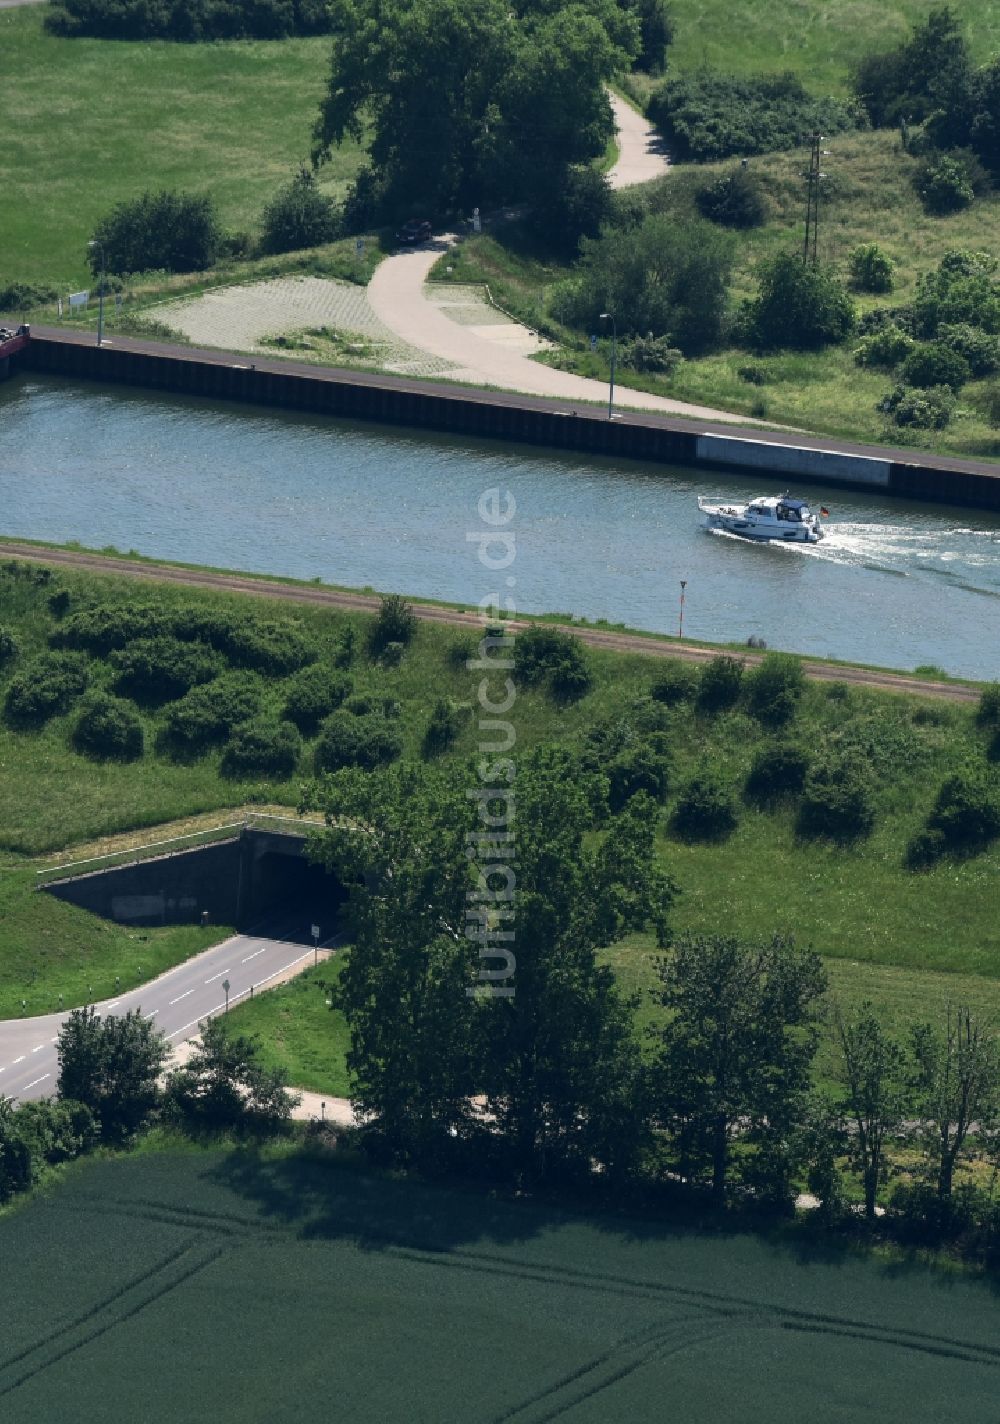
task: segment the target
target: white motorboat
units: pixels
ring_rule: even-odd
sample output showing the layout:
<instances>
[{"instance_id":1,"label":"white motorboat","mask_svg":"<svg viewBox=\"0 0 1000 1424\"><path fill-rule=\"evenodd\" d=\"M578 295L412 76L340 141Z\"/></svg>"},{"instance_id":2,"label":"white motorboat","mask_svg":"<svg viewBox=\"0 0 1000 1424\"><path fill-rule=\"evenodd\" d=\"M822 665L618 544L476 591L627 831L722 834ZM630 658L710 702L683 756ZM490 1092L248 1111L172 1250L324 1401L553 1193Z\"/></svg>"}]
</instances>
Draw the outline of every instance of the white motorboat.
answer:
<instances>
[{"instance_id":1,"label":"white motorboat","mask_svg":"<svg viewBox=\"0 0 1000 1424\"><path fill-rule=\"evenodd\" d=\"M756 497L747 504L726 503L721 499L715 500L702 496L697 497L699 509L705 517L705 528L725 531L748 539L814 543L824 537L819 514L814 514L804 500L786 495Z\"/></svg>"}]
</instances>

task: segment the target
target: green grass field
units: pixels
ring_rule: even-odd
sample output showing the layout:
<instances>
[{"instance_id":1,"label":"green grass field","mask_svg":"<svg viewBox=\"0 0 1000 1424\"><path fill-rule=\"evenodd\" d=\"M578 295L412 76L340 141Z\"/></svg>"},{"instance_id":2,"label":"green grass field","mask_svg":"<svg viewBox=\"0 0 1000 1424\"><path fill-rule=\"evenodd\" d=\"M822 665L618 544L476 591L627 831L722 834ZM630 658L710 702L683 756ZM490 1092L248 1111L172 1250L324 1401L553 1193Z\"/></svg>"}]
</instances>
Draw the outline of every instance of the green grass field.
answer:
<instances>
[{"instance_id":1,"label":"green grass field","mask_svg":"<svg viewBox=\"0 0 1000 1424\"><path fill-rule=\"evenodd\" d=\"M816 1254L801 1237L763 1239L635 1219L593 1217L380 1178L299 1153L220 1153L187 1150L79 1166L45 1195L0 1219L1 1300L6 1324L0 1352L0 1391L5 1417L20 1424L104 1424L109 1417L152 1424L201 1419L237 1424L293 1424L342 1418L357 1424L464 1424L635 1421L762 1424L842 1424L868 1417L892 1424L993 1421L1000 1375L1000 1305L988 1287L912 1264Z\"/></svg>"},{"instance_id":2,"label":"green grass field","mask_svg":"<svg viewBox=\"0 0 1000 1424\"><path fill-rule=\"evenodd\" d=\"M733 72L751 73L793 70L819 91L846 93L851 66L874 51L892 48L906 38L912 24L925 18L931 6L930 0L832 0L818 5L797 0L746 0L735 10L723 0L675 0L671 7L675 28L674 42L669 52L670 67L681 70L709 66ZM984 61L995 52L1000 6L995 0L967 0L956 8L976 57Z\"/></svg>"},{"instance_id":3,"label":"green grass field","mask_svg":"<svg viewBox=\"0 0 1000 1424\"><path fill-rule=\"evenodd\" d=\"M880 813L872 837L851 847L798 840L793 805L767 812L741 802L737 830L723 845L680 842L660 819L657 849L681 888L672 921L678 930L733 932L753 938L787 931L831 959L934 975L944 998L950 975L974 976L989 1007L1000 972L1000 926L992 906L1000 849L914 875L902 865L906 845L925 819L944 776L967 756L983 757L984 738L973 726L974 709L858 689L846 694L810 683L798 716L799 735L813 748L845 735L867 748ZM284 781L225 779L217 749L190 763L175 763L154 748L163 712L145 711L147 750L139 762L95 764L71 749L72 713L55 717L39 732L14 731L0 720L0 784L3 917L0 921L0 1012L17 1012L24 997L34 1013L48 1011L59 992L78 1002L112 993L116 974L129 983L136 964L159 971L202 945L186 931L164 931L150 949L93 917L33 892L35 857L58 851L67 859L91 850L66 850L118 832L175 821L199 812L256 803L294 806L313 767L309 742L296 773ZM342 629L352 623L361 635L351 674L355 693L398 703L405 757L416 760L431 708L438 697L469 701L469 675L455 646L469 647L471 634L422 623L409 653L395 669L371 661L363 650L366 616L167 586L138 590L130 580L64 571L57 576L76 608L92 600L143 600L252 609L255 616L292 619L313 638L321 659L329 659ZM558 707L541 689L525 689L518 698L518 746L523 751L544 738L578 741L593 724L630 715L663 665L657 660L590 649L594 689L570 707ZM738 794L750 757L770 735L742 710L706 719L684 704L665 715L673 765L671 799L706 753L722 767ZM2 617L23 644L18 658L0 677L0 689L57 626L47 602L51 587L9 578L3 588ZM260 679L264 706L280 711L286 686L282 679ZM467 719L451 754L462 759L476 751L475 724ZM324 1071L306 1041L291 1056L309 1071ZM112 669L98 658L91 665L94 685L108 685ZM268 1033L278 1042L280 1023L269 1017Z\"/></svg>"},{"instance_id":4,"label":"green grass field","mask_svg":"<svg viewBox=\"0 0 1000 1424\"><path fill-rule=\"evenodd\" d=\"M12 281L48 283L67 291L87 282L86 243L96 223L111 207L152 187L173 187L214 194L224 224L232 230L252 230L265 203L309 155L312 129L329 67L330 42L324 38L196 45L60 39L44 34L42 6L0 11L0 88L5 133L0 153L0 286ZM356 169L358 150L349 144L323 170L322 187L337 194Z\"/></svg>"},{"instance_id":5,"label":"green grass field","mask_svg":"<svg viewBox=\"0 0 1000 1424\"><path fill-rule=\"evenodd\" d=\"M894 384L892 372L858 368L853 359L854 340L818 353L784 353L763 357L735 347L682 363L671 377L638 376L619 367L619 381L663 395L744 414L754 419L856 439L893 444L909 443L944 452L990 458L1000 456L1000 434L989 425L983 407L989 381L971 381L962 391L958 409L947 430L906 432L889 424L875 406ZM879 130L830 139L820 226L820 255L847 280L849 252L859 244L877 241L896 263L896 287L890 297L855 296L859 310L909 301L920 275L936 267L946 250L960 248L995 250L1000 193L980 198L967 210L941 219L924 213L911 182L915 160L900 151L897 135ZM488 281L499 302L533 325L547 324L564 346L543 359L564 369L607 381L610 351L589 352L580 333L560 328L546 315L551 289L569 274L567 265L539 256L516 227L469 239L434 270L435 279L462 282ZM736 235L731 304L755 292L755 269L761 260L783 250L800 250L804 231L803 152L793 151L753 159L771 210L765 227ZM694 192L732 164L680 166L658 184L657 204L681 220L695 216ZM738 372L749 364L764 371L764 384L749 384Z\"/></svg>"}]
</instances>

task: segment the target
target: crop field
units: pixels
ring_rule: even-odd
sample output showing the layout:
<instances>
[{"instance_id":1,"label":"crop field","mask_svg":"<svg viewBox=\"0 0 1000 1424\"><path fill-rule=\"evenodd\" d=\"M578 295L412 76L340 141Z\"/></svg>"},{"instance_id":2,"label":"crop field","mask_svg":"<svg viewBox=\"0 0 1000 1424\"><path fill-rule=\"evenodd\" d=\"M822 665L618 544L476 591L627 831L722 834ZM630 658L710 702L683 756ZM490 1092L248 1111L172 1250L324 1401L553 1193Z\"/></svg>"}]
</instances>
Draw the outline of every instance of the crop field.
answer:
<instances>
[{"instance_id":1,"label":"crop field","mask_svg":"<svg viewBox=\"0 0 1000 1424\"><path fill-rule=\"evenodd\" d=\"M187 1152L108 1161L73 1171L61 1185L0 1221L0 1299L5 1325L0 1354L0 1409L12 1423L211 1420L224 1424L349 1420L356 1424L481 1424L683 1419L693 1424L855 1421L993 1421L1000 1382L1000 1305L987 1288L910 1265L811 1257L808 1247L624 1219L595 1219L371 1177L313 1157Z\"/></svg>"}]
</instances>

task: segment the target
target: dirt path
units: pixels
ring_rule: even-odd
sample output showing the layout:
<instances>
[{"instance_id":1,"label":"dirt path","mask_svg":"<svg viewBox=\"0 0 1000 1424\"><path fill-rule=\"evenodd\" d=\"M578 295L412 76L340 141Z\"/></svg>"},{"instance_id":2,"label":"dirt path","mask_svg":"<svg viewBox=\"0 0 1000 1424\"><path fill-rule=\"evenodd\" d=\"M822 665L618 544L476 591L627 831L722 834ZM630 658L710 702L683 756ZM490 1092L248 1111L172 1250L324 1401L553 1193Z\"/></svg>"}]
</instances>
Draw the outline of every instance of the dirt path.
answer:
<instances>
[{"instance_id":1,"label":"dirt path","mask_svg":"<svg viewBox=\"0 0 1000 1424\"><path fill-rule=\"evenodd\" d=\"M617 161L608 174L609 185L615 190L650 181L662 176L669 170L670 162L662 137L642 115L623 99L612 93L610 99L616 126L619 152Z\"/></svg>"},{"instance_id":2,"label":"dirt path","mask_svg":"<svg viewBox=\"0 0 1000 1424\"><path fill-rule=\"evenodd\" d=\"M105 574L122 574L139 579L249 594L284 601L352 611L373 612L379 608L380 596L326 588L273 582L263 577L189 569L168 564L144 563L125 558L64 549L49 549L0 538L0 559L14 557L38 564L77 568ZM979 699L977 686L927 680L911 676L807 659L802 661L805 675L818 681L839 682L971 704ZM697 662L705 662L718 654L720 648L699 646L655 636L562 624L556 626L589 646L620 652ZM482 627L479 615L412 600L415 616L427 622L477 629ZM759 662L762 654L749 652L739 654L749 666ZM509 626L516 630L529 625L513 619Z\"/></svg>"}]
</instances>

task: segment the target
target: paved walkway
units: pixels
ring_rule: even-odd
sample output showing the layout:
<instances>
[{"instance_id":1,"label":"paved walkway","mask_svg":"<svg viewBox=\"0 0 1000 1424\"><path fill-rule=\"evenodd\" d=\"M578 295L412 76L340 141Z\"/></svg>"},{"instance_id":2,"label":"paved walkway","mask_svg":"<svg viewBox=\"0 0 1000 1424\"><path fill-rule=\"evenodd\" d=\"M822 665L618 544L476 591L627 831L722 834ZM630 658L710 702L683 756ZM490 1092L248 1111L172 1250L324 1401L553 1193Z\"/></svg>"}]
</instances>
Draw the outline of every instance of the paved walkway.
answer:
<instances>
[{"instance_id":1,"label":"paved walkway","mask_svg":"<svg viewBox=\"0 0 1000 1424\"><path fill-rule=\"evenodd\" d=\"M662 137L642 115L624 100L613 94L610 98L618 134L619 155L616 163L607 176L612 189L619 189L650 181L664 175L671 165Z\"/></svg>"}]
</instances>

